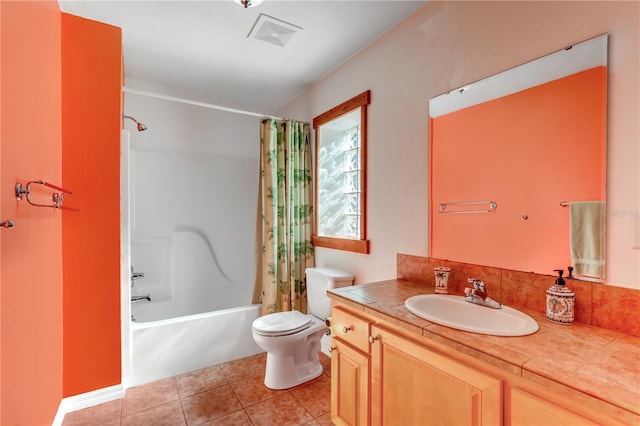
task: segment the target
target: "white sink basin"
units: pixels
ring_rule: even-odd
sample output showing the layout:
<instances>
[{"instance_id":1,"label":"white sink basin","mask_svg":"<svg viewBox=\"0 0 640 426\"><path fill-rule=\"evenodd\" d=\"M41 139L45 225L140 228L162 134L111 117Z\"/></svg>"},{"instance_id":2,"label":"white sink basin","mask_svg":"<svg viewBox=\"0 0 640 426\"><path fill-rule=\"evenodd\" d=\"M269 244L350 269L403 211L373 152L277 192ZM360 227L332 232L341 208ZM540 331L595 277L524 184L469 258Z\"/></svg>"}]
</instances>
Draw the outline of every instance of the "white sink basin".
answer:
<instances>
[{"instance_id":1,"label":"white sink basin","mask_svg":"<svg viewBox=\"0 0 640 426\"><path fill-rule=\"evenodd\" d=\"M527 315L512 308L503 305L499 310L467 302L463 296L429 294L410 297L405 302L405 307L412 313L424 319L438 324L457 329L476 333L503 336L522 336L534 333L539 329L537 322Z\"/></svg>"}]
</instances>

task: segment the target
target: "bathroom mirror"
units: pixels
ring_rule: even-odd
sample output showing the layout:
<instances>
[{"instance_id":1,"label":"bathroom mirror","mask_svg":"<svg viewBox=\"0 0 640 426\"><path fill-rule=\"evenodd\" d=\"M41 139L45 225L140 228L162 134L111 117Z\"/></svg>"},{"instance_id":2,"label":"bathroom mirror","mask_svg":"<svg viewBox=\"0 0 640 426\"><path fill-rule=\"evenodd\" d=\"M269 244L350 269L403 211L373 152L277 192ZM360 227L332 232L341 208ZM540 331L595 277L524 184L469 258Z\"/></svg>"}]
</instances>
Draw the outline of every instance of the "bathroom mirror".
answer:
<instances>
[{"instance_id":1,"label":"bathroom mirror","mask_svg":"<svg viewBox=\"0 0 640 426\"><path fill-rule=\"evenodd\" d=\"M572 202L593 201L603 205L606 198L606 161L607 35L602 35L474 83L469 84L429 100L430 171L430 253L432 257L528 272L552 274L554 269L567 269L572 263L570 235L570 212ZM604 266L597 275L583 278L597 281L604 280ZM604 222L597 232L605 233ZM604 246L601 254L604 263Z\"/></svg>"}]
</instances>

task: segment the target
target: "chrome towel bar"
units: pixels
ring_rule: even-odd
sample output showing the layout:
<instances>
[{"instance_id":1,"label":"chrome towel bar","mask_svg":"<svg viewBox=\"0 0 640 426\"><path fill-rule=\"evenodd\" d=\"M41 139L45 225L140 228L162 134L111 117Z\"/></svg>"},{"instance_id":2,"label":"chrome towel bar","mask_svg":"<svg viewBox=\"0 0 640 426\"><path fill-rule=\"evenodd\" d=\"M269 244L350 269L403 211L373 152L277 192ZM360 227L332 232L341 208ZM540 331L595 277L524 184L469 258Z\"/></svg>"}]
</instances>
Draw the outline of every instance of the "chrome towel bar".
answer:
<instances>
[{"instance_id":1,"label":"chrome towel bar","mask_svg":"<svg viewBox=\"0 0 640 426\"><path fill-rule=\"evenodd\" d=\"M493 212L497 208L497 204L493 201L473 201L471 202L458 202L440 203L439 206L440 209L439 213L488 213ZM486 209L457 210L451 210L447 211L447 206L460 205L466 206L467 205L484 205L488 205Z\"/></svg>"},{"instance_id":2,"label":"chrome towel bar","mask_svg":"<svg viewBox=\"0 0 640 426\"><path fill-rule=\"evenodd\" d=\"M57 186L44 181L45 180L39 180L35 181L30 181L25 185L16 182L15 191L17 200L21 200L25 199L31 205L39 207L46 207L69 210L78 212L78 209L70 208L63 205L65 195L73 195L73 192L69 191ZM43 204L34 202L31 198L32 190L31 186L34 184L41 185L59 192L53 192L52 197L52 204Z\"/></svg>"}]
</instances>

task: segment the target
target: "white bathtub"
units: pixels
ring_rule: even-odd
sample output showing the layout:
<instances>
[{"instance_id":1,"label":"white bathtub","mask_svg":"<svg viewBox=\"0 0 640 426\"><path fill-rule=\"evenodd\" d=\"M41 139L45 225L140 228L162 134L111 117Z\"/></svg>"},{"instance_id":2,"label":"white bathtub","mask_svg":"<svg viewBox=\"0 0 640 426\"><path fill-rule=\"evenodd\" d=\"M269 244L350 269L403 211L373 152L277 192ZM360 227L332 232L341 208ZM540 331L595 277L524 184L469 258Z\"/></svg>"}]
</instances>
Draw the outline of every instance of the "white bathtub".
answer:
<instances>
[{"instance_id":1,"label":"white bathtub","mask_svg":"<svg viewBox=\"0 0 640 426\"><path fill-rule=\"evenodd\" d=\"M260 305L250 305L205 313L150 322L131 322L131 377L126 386L134 386L169 377L263 352L252 337L251 323L260 315Z\"/></svg>"},{"instance_id":2,"label":"white bathtub","mask_svg":"<svg viewBox=\"0 0 640 426\"><path fill-rule=\"evenodd\" d=\"M251 325L260 314L260 305L250 305L253 285L236 283L225 275L218 266L212 246L204 235L192 229L175 231L169 238L134 241L132 246L135 269L145 273L144 278L135 281L131 295L150 295L151 301L140 301L131 304L130 342L130 376L125 386L134 386L263 352L253 339Z\"/></svg>"}]
</instances>

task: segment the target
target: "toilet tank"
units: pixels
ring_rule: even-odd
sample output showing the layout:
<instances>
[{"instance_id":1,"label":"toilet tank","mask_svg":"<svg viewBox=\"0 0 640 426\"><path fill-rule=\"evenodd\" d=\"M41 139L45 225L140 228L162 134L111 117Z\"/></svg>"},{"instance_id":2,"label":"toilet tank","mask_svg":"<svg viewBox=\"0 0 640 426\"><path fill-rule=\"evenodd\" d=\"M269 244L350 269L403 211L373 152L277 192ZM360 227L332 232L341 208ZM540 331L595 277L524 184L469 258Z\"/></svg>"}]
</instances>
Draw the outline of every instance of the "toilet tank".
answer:
<instances>
[{"instance_id":1,"label":"toilet tank","mask_svg":"<svg viewBox=\"0 0 640 426\"><path fill-rule=\"evenodd\" d=\"M331 299L325 294L328 289L338 288L352 285L354 280L354 275L351 273L332 268L320 267L306 269L307 300L309 313L321 319L324 319L330 316L331 306Z\"/></svg>"}]
</instances>

